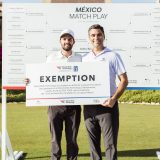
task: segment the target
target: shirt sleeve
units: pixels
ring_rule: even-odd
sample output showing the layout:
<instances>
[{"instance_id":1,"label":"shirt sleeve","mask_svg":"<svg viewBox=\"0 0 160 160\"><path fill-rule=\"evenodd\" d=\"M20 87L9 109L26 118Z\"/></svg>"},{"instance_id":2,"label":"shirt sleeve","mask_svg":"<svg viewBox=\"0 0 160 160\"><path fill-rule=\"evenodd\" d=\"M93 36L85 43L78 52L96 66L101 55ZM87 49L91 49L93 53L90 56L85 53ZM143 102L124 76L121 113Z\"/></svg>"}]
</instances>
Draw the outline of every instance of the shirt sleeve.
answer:
<instances>
[{"instance_id":1,"label":"shirt sleeve","mask_svg":"<svg viewBox=\"0 0 160 160\"><path fill-rule=\"evenodd\" d=\"M126 70L123 62L119 54L117 53L115 53L114 62L113 61L114 70L117 75L120 75L126 72Z\"/></svg>"}]
</instances>

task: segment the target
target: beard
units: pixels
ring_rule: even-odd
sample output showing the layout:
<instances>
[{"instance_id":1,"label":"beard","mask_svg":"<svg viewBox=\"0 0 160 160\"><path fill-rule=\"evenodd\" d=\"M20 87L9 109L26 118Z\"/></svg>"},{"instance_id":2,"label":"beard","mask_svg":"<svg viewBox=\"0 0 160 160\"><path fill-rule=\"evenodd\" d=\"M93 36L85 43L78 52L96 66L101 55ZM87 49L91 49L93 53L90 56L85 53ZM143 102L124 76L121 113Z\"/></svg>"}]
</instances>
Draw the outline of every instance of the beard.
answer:
<instances>
[{"instance_id":1,"label":"beard","mask_svg":"<svg viewBox=\"0 0 160 160\"><path fill-rule=\"evenodd\" d=\"M72 50L72 45L68 44L69 45L65 45L61 48L63 48L63 50L68 51Z\"/></svg>"}]
</instances>

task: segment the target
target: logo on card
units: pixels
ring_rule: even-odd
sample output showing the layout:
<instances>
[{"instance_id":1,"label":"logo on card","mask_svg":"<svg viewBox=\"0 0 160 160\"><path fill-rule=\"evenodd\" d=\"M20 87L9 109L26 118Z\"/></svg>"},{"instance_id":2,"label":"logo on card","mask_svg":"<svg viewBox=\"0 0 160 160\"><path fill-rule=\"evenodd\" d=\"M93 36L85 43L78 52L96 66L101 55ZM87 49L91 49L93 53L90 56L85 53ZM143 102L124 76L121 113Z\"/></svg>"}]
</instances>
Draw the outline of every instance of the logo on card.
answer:
<instances>
[{"instance_id":1,"label":"logo on card","mask_svg":"<svg viewBox=\"0 0 160 160\"><path fill-rule=\"evenodd\" d=\"M95 104L99 104L100 102L100 100L98 99L93 99L93 101Z\"/></svg>"},{"instance_id":2,"label":"logo on card","mask_svg":"<svg viewBox=\"0 0 160 160\"><path fill-rule=\"evenodd\" d=\"M73 70L74 72L78 72L78 66L73 66Z\"/></svg>"},{"instance_id":3,"label":"logo on card","mask_svg":"<svg viewBox=\"0 0 160 160\"><path fill-rule=\"evenodd\" d=\"M67 72L72 71L72 66L57 66L57 69L59 69L59 71L63 72Z\"/></svg>"},{"instance_id":4,"label":"logo on card","mask_svg":"<svg viewBox=\"0 0 160 160\"><path fill-rule=\"evenodd\" d=\"M74 104L75 103L74 100L70 99L66 100L60 100L61 103L70 104Z\"/></svg>"},{"instance_id":5,"label":"logo on card","mask_svg":"<svg viewBox=\"0 0 160 160\"><path fill-rule=\"evenodd\" d=\"M60 100L61 103L65 103L65 100Z\"/></svg>"},{"instance_id":6,"label":"logo on card","mask_svg":"<svg viewBox=\"0 0 160 160\"><path fill-rule=\"evenodd\" d=\"M57 70L58 68L60 71L61 67L62 66L57 66Z\"/></svg>"}]
</instances>

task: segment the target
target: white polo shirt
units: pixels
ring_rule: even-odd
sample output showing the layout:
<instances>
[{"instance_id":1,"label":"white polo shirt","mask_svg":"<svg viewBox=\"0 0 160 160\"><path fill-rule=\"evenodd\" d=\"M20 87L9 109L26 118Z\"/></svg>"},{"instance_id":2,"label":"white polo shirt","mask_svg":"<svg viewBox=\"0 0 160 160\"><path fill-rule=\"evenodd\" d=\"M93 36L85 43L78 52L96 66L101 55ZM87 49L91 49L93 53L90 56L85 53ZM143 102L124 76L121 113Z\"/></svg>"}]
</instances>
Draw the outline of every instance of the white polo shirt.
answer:
<instances>
[{"instance_id":1,"label":"white polo shirt","mask_svg":"<svg viewBox=\"0 0 160 160\"><path fill-rule=\"evenodd\" d=\"M110 80L110 86L111 96L113 96L114 92L115 94L117 88L116 83L116 76L120 75L126 72L126 70L122 60L119 54L118 54L114 52L113 52L107 48L104 49L104 50L97 55L95 55L92 51L89 53L83 56L82 59L83 62L87 62L92 61L92 62L101 61L108 61L109 63ZM99 71L102 72L104 71Z\"/></svg>"},{"instance_id":2,"label":"white polo shirt","mask_svg":"<svg viewBox=\"0 0 160 160\"><path fill-rule=\"evenodd\" d=\"M81 55L77 54L76 54L73 52L71 56L67 57L62 54L60 50L59 52L54 53L48 56L46 62L46 63L61 62L81 62L82 60L82 59Z\"/></svg>"}]
</instances>

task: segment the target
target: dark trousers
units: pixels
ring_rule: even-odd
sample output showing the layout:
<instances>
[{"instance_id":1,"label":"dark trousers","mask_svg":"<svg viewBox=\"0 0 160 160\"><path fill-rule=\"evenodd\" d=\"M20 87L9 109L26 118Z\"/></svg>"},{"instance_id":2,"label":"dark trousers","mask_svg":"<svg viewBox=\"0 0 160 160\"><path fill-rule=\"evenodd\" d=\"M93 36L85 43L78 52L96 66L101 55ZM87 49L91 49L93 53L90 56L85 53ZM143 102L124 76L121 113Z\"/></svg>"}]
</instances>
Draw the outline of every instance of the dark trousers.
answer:
<instances>
[{"instance_id":1,"label":"dark trousers","mask_svg":"<svg viewBox=\"0 0 160 160\"><path fill-rule=\"evenodd\" d=\"M81 107L79 106L49 106L48 110L48 114L50 130L52 142L51 143L51 160L60 160L62 152L61 147L61 142L63 126L63 123L65 123L65 129L66 141L67 147L66 145L67 155L67 160L77 160L78 153L77 136L80 123L81 109Z\"/></svg>"},{"instance_id":2,"label":"dark trousers","mask_svg":"<svg viewBox=\"0 0 160 160\"><path fill-rule=\"evenodd\" d=\"M106 160L117 160L117 143L119 124L119 114L118 103L116 103L113 108L105 107L104 107L100 105L90 105L84 106L84 115L85 123L89 139L90 147L90 152L91 160L102 160L101 149L101 143L100 145L101 139L101 133L103 134L105 149Z\"/></svg>"}]
</instances>

